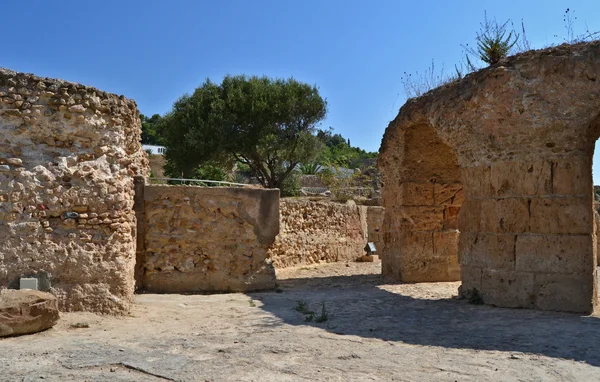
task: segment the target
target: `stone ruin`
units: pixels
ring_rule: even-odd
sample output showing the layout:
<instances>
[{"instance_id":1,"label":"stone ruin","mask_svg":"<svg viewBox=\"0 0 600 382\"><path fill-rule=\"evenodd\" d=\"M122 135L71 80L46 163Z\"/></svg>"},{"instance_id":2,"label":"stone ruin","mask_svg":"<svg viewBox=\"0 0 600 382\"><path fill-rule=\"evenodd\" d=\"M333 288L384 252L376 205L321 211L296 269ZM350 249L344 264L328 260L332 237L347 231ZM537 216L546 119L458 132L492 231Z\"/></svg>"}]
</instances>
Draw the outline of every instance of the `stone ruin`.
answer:
<instances>
[{"instance_id":1,"label":"stone ruin","mask_svg":"<svg viewBox=\"0 0 600 382\"><path fill-rule=\"evenodd\" d=\"M138 110L134 101L78 84L0 69L0 288L18 287L20 276L34 276L40 278L40 288L51 292L58 297L61 310L88 310L108 313L124 311L128 308L134 289L135 229L133 176L146 174L147 163L139 141L141 130Z\"/></svg>"},{"instance_id":2,"label":"stone ruin","mask_svg":"<svg viewBox=\"0 0 600 382\"><path fill-rule=\"evenodd\" d=\"M597 304L596 243L591 166L595 143L600 134L600 41L570 46L566 45L520 54L407 102L387 128L382 142L378 166L383 174L383 204L386 210L383 226L384 246L382 257L384 277L392 280L414 282L462 280L460 291L463 296L480 298L486 303L498 306L579 312L591 312Z\"/></svg>"}]
</instances>

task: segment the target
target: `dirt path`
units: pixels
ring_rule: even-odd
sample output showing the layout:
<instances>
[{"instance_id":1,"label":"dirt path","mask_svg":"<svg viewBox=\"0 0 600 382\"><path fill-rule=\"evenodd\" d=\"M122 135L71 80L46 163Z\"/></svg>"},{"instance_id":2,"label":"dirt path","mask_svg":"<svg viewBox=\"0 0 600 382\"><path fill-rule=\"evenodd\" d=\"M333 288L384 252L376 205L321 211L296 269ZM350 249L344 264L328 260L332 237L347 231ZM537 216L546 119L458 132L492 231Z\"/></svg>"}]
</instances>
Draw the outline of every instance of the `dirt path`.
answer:
<instances>
[{"instance_id":1,"label":"dirt path","mask_svg":"<svg viewBox=\"0 0 600 382\"><path fill-rule=\"evenodd\" d=\"M305 267L278 272L280 292L202 296L166 295L138 295L131 315L126 317L106 317L82 313L63 314L58 326L44 333L0 340L0 381L258 381L600 381L600 317L522 310L514 310L472 305L451 298L459 283L396 285L381 285L379 264L352 263ZM299 301L306 302L309 310L316 311L311 322L305 320L306 315L295 311ZM329 316L327 321L317 323L324 303Z\"/></svg>"}]
</instances>

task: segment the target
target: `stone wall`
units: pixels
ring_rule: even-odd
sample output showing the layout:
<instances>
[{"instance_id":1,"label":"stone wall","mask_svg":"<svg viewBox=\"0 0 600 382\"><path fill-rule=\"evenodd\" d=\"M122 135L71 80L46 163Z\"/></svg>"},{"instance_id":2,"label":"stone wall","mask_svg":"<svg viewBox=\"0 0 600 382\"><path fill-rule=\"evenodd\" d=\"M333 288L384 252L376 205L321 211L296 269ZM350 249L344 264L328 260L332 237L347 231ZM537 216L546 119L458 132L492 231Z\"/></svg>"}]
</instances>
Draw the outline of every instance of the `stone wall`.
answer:
<instances>
[{"instance_id":1,"label":"stone wall","mask_svg":"<svg viewBox=\"0 0 600 382\"><path fill-rule=\"evenodd\" d=\"M17 287L20 276L36 276L40 278L40 285L57 296L61 310L86 310L107 313L126 311L134 291L135 235L135 217L133 211L133 175L144 175L147 163L139 142L141 131L138 111L133 101L83 85L0 69L0 288Z\"/></svg>"},{"instance_id":2,"label":"stone wall","mask_svg":"<svg viewBox=\"0 0 600 382\"><path fill-rule=\"evenodd\" d=\"M267 252L279 231L279 191L262 189L151 185L144 185L136 195L136 210L143 212L139 225L141 246L138 256L141 265L138 274L139 283L146 291L162 293L175 292L223 292L234 291L241 292L275 288L275 273Z\"/></svg>"},{"instance_id":3,"label":"stone wall","mask_svg":"<svg viewBox=\"0 0 600 382\"><path fill-rule=\"evenodd\" d=\"M434 129L425 124L408 124L400 130L395 131L393 140L388 140L384 155L380 155L379 167L383 174L383 191L384 205L387 211L383 225L383 230L387 238L382 249L382 274L386 280L410 282L435 282L460 280L460 267L458 261L458 216L464 197L459 168L454 150L440 139Z\"/></svg>"},{"instance_id":4,"label":"stone wall","mask_svg":"<svg viewBox=\"0 0 600 382\"><path fill-rule=\"evenodd\" d=\"M385 208L378 206L368 206L367 209L367 226L368 236L367 238L368 242L372 242L375 244L378 254L382 253L384 241L383 240L383 233L382 229L384 220L384 216Z\"/></svg>"},{"instance_id":5,"label":"stone wall","mask_svg":"<svg viewBox=\"0 0 600 382\"><path fill-rule=\"evenodd\" d=\"M304 264L311 264L325 262L354 261L363 255L368 233L367 224L367 206L358 206L352 201L344 204L326 201L312 201L308 199L289 198L282 200L280 204L281 222L280 221L281 231L269 253L275 267L280 268Z\"/></svg>"},{"instance_id":6,"label":"stone wall","mask_svg":"<svg viewBox=\"0 0 600 382\"><path fill-rule=\"evenodd\" d=\"M591 313L597 303L596 238L593 221L593 200L591 168L594 145L600 133L600 41L569 46L565 44L544 50L527 52L504 60L498 64L471 74L460 80L408 101L388 127L382 142L378 164L384 174L384 204L386 208L384 259L400 251L398 260L402 262L403 211L393 207L399 204L393 180L408 167L403 155L411 148L404 137L414 128L435 133L436 139L453 150L460 170L465 199L460 208L458 227L460 232L459 253L463 296L478 294L485 303L506 307L518 307ZM422 152L422 161L436 151L425 145ZM442 176L446 173L445 164L441 162L435 166Z\"/></svg>"}]
</instances>

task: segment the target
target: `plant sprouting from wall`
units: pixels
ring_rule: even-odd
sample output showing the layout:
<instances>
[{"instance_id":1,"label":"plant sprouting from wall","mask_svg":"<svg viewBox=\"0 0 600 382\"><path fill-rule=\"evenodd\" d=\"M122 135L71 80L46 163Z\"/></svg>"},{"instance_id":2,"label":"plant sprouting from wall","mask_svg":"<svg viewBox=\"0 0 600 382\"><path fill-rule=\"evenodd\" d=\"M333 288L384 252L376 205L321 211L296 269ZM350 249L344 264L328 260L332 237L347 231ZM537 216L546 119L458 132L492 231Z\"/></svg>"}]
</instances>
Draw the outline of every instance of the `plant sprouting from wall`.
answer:
<instances>
[{"instance_id":1,"label":"plant sprouting from wall","mask_svg":"<svg viewBox=\"0 0 600 382\"><path fill-rule=\"evenodd\" d=\"M501 60L509 55L519 40L519 35L513 28L509 28L509 24L513 25L510 20L500 23L495 19L488 19L487 12L484 15L484 21L480 24L480 28L476 35L476 49L467 45L465 47L468 54L479 59L489 65L497 64Z\"/></svg>"}]
</instances>

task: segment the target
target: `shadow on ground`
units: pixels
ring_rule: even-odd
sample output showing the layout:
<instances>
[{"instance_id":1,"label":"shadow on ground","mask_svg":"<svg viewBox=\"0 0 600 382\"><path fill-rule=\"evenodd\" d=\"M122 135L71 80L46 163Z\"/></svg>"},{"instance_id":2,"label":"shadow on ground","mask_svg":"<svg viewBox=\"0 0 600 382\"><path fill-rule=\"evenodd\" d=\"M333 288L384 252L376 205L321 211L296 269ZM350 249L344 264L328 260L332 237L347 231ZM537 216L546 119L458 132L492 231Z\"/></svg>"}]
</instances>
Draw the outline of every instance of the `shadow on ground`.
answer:
<instances>
[{"instance_id":1,"label":"shadow on ground","mask_svg":"<svg viewBox=\"0 0 600 382\"><path fill-rule=\"evenodd\" d=\"M316 278L298 278L278 281L282 293L250 293L252 297L263 302L262 309L277 316L287 324L315 326L340 335L350 335L427 346L495 351L531 353L585 362L594 366L600 366L600 318L592 316L581 316L574 314L518 309L509 309L469 304L465 301L449 299L441 300L422 299L387 291L381 287L394 290L394 286L384 287L379 275L357 275ZM306 322L303 314L293 310L300 300L306 301L313 310L320 314L321 302L325 302L330 318L324 323Z\"/></svg>"}]
</instances>

